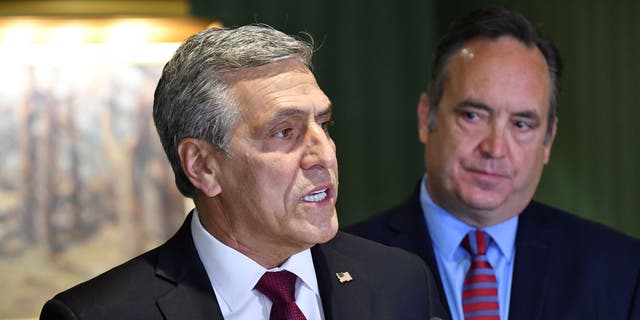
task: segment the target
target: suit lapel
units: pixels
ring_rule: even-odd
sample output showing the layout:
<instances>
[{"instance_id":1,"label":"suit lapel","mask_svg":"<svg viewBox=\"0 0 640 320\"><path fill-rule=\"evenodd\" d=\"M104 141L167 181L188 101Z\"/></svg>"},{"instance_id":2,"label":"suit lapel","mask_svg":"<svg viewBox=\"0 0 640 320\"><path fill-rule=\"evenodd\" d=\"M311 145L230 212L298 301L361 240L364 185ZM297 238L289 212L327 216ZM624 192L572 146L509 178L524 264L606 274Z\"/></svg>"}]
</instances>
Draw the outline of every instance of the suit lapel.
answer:
<instances>
[{"instance_id":1,"label":"suit lapel","mask_svg":"<svg viewBox=\"0 0 640 320\"><path fill-rule=\"evenodd\" d=\"M188 319L200 320L223 319L221 312L216 299L213 293L205 292L200 288L194 287L189 283L184 282L178 284L175 289L164 296L160 297L157 301L158 306L167 320Z\"/></svg>"},{"instance_id":2,"label":"suit lapel","mask_svg":"<svg viewBox=\"0 0 640 320\"><path fill-rule=\"evenodd\" d=\"M544 296L548 286L548 278L551 258L548 243L547 227L545 222L540 220L540 215L535 213L538 209L536 203L532 202L519 217L518 229L516 239L516 248L509 315L509 319L542 319L542 313Z\"/></svg>"},{"instance_id":3,"label":"suit lapel","mask_svg":"<svg viewBox=\"0 0 640 320\"><path fill-rule=\"evenodd\" d=\"M537 210L543 210L534 201L520 214L516 241L516 251L511 291L509 319L542 319L543 299L548 286L548 277L551 259L549 255L548 237L544 230L548 229L545 222L540 220L540 215L535 214ZM425 222L419 198L420 185L418 185L411 197L404 203L394 210L388 221L389 227L396 232L389 240L389 245L399 247L419 255L427 264L434 274L441 299L444 306L449 306L444 291L429 232Z\"/></svg>"},{"instance_id":4,"label":"suit lapel","mask_svg":"<svg viewBox=\"0 0 640 320\"><path fill-rule=\"evenodd\" d=\"M372 304L371 291L366 281L361 281L367 276L360 264L348 257L335 250L331 245L335 239L326 244L321 244L314 246L311 250L323 307L325 319L329 320L342 319L364 319L373 318L372 311L370 307ZM340 272L349 272L354 280L350 282L341 283L335 274Z\"/></svg>"},{"instance_id":5,"label":"suit lapel","mask_svg":"<svg viewBox=\"0 0 640 320\"><path fill-rule=\"evenodd\" d=\"M167 243L160 248L156 270L156 275L175 284L173 289L157 299L157 304L166 319L193 319L197 320L212 319L223 319L218 303L203 265L200 259L192 239L190 226L193 215L191 212L180 229Z\"/></svg>"},{"instance_id":6,"label":"suit lapel","mask_svg":"<svg viewBox=\"0 0 640 320\"><path fill-rule=\"evenodd\" d=\"M397 233L389 239L389 245L407 250L421 257L429 267L433 273L436 281L438 292L441 298L442 305L448 308L448 304L442 283L439 270L436 262L431 238L424 217L420 201L420 184L419 182L411 197L396 210L395 209L389 220L389 227Z\"/></svg>"}]
</instances>

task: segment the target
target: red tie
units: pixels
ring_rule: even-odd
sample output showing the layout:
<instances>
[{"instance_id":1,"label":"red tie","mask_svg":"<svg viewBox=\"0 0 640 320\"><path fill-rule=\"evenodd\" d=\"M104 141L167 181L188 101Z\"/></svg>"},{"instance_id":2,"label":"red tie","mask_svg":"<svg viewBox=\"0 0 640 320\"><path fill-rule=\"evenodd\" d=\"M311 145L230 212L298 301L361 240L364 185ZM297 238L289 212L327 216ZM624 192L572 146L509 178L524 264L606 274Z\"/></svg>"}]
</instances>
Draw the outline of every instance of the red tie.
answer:
<instances>
[{"instance_id":1,"label":"red tie","mask_svg":"<svg viewBox=\"0 0 640 320\"><path fill-rule=\"evenodd\" d=\"M469 252L472 258L471 266L467 272L463 285L462 296L462 304L465 320L500 320L499 311L497 283L494 271L487 259L486 252L487 248L491 241L490 236L481 230L470 231L465 237L462 242L462 246Z\"/></svg>"},{"instance_id":2,"label":"red tie","mask_svg":"<svg viewBox=\"0 0 640 320\"><path fill-rule=\"evenodd\" d=\"M296 275L288 271L266 272L254 287L272 301L272 307L270 313L270 320L306 320L304 315L295 302L294 294L295 292Z\"/></svg>"}]
</instances>

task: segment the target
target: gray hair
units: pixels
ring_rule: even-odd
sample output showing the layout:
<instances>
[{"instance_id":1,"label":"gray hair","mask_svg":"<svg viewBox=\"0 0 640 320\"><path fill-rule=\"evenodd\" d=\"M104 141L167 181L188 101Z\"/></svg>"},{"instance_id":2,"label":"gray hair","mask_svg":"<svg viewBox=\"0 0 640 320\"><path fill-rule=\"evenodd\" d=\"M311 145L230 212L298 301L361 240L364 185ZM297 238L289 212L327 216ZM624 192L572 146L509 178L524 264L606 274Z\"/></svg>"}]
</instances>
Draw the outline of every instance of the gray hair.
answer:
<instances>
[{"instance_id":1,"label":"gray hair","mask_svg":"<svg viewBox=\"0 0 640 320\"><path fill-rule=\"evenodd\" d=\"M290 58L296 59L310 68L313 51L313 44L310 35L308 41L297 39L265 25L258 24L232 28L210 28L193 35L180 45L173 57L165 65L154 95L153 118L160 140L173 170L177 187L184 196L193 198L196 190L182 170L177 146L184 138L195 138L210 142L217 150L227 153L233 130L238 118L238 108L228 90L232 84L230 77L235 72L245 68L256 67Z\"/></svg>"}]
</instances>

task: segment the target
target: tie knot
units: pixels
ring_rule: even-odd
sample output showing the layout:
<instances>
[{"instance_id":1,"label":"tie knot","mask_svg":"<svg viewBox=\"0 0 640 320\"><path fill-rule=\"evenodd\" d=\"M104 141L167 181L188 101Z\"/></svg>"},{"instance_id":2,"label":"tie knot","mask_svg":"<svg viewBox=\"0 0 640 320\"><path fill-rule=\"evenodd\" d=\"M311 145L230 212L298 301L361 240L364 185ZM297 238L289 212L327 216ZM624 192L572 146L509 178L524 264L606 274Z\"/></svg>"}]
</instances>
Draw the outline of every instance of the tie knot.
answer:
<instances>
[{"instance_id":1,"label":"tie knot","mask_svg":"<svg viewBox=\"0 0 640 320\"><path fill-rule=\"evenodd\" d=\"M485 255L487 248L491 241L491 237L485 232L481 230L475 230L469 232L464 238L462 242L462 246L473 256L481 255Z\"/></svg>"},{"instance_id":2,"label":"tie knot","mask_svg":"<svg viewBox=\"0 0 640 320\"><path fill-rule=\"evenodd\" d=\"M256 285L255 288L270 299L273 304L277 304L291 302L295 301L294 295L295 291L296 275L288 271L284 270L283 271L273 272L266 272L260 279Z\"/></svg>"}]
</instances>

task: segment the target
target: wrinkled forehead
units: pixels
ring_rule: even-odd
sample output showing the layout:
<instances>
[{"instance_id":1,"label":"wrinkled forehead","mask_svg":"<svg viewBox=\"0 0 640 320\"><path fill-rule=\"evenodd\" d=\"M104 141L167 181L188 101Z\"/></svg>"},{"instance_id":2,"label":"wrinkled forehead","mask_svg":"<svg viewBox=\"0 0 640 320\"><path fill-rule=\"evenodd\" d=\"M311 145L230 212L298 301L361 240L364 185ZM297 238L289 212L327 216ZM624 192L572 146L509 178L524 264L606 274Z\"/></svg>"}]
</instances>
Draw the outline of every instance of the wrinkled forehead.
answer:
<instances>
[{"instance_id":1,"label":"wrinkled forehead","mask_svg":"<svg viewBox=\"0 0 640 320\"><path fill-rule=\"evenodd\" d=\"M482 38L475 39L463 44L454 53L448 65L447 76L444 85L445 91L452 91L458 94L470 95L474 97L460 97L467 98L490 99L494 101L512 104L519 104L526 101L528 105L535 105L544 111L548 110L551 92L551 81L546 62L541 52L534 46L527 46L521 42L511 37L501 37L496 39Z\"/></svg>"},{"instance_id":2,"label":"wrinkled forehead","mask_svg":"<svg viewBox=\"0 0 640 320\"><path fill-rule=\"evenodd\" d=\"M234 75L229 90L244 120L249 120L268 117L273 114L280 113L281 109L297 110L301 113L314 114L328 108L330 104L329 99L319 87L311 71L303 64L295 60L286 60L281 62L253 68L245 70Z\"/></svg>"},{"instance_id":3,"label":"wrinkled forehead","mask_svg":"<svg viewBox=\"0 0 640 320\"><path fill-rule=\"evenodd\" d=\"M462 44L459 48L454 51L446 68L448 78L461 74L465 77L480 77L476 81L482 80L489 81L500 75L508 74L516 77L523 74L534 78L538 81L544 82L548 86L552 85L547 64L543 55L536 46L528 46L516 39L508 36L504 36L495 39L485 38L475 38Z\"/></svg>"}]
</instances>

